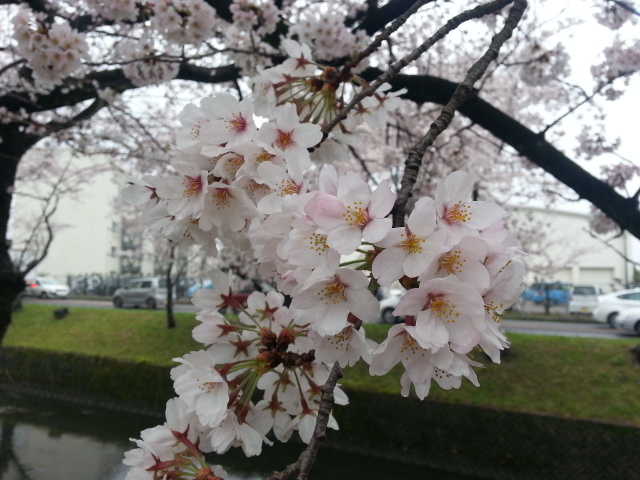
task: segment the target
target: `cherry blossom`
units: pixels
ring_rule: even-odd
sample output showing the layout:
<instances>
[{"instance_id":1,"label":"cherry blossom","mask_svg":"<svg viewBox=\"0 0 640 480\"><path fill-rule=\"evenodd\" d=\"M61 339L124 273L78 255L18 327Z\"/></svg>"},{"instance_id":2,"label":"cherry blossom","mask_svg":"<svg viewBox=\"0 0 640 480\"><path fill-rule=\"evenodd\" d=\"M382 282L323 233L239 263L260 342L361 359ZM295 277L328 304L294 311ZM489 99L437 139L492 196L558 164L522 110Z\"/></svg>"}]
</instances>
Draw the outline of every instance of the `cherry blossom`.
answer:
<instances>
[{"instance_id":1,"label":"cherry blossom","mask_svg":"<svg viewBox=\"0 0 640 480\"><path fill-rule=\"evenodd\" d=\"M463 377L478 385L469 354L475 348L483 348L494 362L508 343L498 326L503 309L515 301L522 288L522 266L513 260L521 248L504 225L505 210L489 202L469 201L476 176L457 170L438 183L435 198L424 197L417 200L403 227L393 228L390 213L396 199L389 180L381 180L375 188L353 171L341 173L331 165L315 171L309 153L322 139L319 123L329 117L312 115L314 101L326 102L329 112L340 104L333 69L314 63L309 46L285 39L283 46L290 58L281 66L262 71L277 99L305 74L304 86L285 103L267 112L270 118L257 130L254 121L255 97L239 101L229 94L217 94L183 108L177 139L178 156L172 161L176 175L131 180L124 195L135 204L146 205L143 221L151 230L179 243L196 242L215 255L217 239L240 245L256 261L259 273L274 280L279 292L251 293L245 306L235 299L232 274L213 269L210 274L215 289L197 290L192 299L198 311L192 337L205 348L182 356L171 373L181 410L181 429L188 423L190 430L174 442L171 431L162 426L145 433L127 458L131 477L147 478L145 467L165 471L158 455L171 459L187 444L196 460L204 450L221 453L238 446L249 456L259 454L270 433L285 442L296 432L305 443L312 439L323 389L333 363L346 367L361 361L371 364L370 374L383 375L399 362L405 369L400 381L402 394L408 396L412 385L419 399L427 397L433 379L443 389L459 388ZM335 143L317 156L328 158L358 138L358 124L379 125L397 105L399 92L390 92L386 84L370 100L364 101L330 138ZM387 339L379 346L365 337L363 324L376 321L380 304L371 291L399 280L407 290L393 314L406 317L406 323L390 328ZM261 21L251 14L243 16L242 8L257 14L254 4L234 3L238 23L251 30ZM347 404L347 397L337 385L333 391L337 404ZM234 322L221 313L230 307L239 312ZM321 84L322 99L305 95ZM332 415L328 427L339 428ZM283 293L292 297L287 307ZM260 96L259 82L253 84Z\"/></svg>"},{"instance_id":2,"label":"cherry blossom","mask_svg":"<svg viewBox=\"0 0 640 480\"><path fill-rule=\"evenodd\" d=\"M269 152L282 157L287 161L289 168L296 172L301 172L309 168L311 164L307 149L316 145L320 140L322 136L320 129L316 124L300 123L295 107L291 102L277 108L275 112L275 123L268 122L263 125L255 136L255 141Z\"/></svg>"},{"instance_id":3,"label":"cherry blossom","mask_svg":"<svg viewBox=\"0 0 640 480\"><path fill-rule=\"evenodd\" d=\"M171 371L175 390L179 397L186 402L189 411L195 412L200 422L204 425L211 427L219 425L227 415L227 404L229 400L229 388L224 379L214 367L214 361L210 358L211 354L205 351L189 353L183 357L175 360L181 363L181 367L176 367Z\"/></svg>"},{"instance_id":4,"label":"cherry blossom","mask_svg":"<svg viewBox=\"0 0 640 480\"><path fill-rule=\"evenodd\" d=\"M346 327L349 314L365 322L372 322L377 314L378 306L373 294L367 290L368 280L363 273L345 268L338 268L333 276L316 282L300 291L294 298L292 306L302 310L312 310L315 322L314 328L321 336L336 335Z\"/></svg>"},{"instance_id":5,"label":"cherry blossom","mask_svg":"<svg viewBox=\"0 0 640 480\"><path fill-rule=\"evenodd\" d=\"M450 343L452 350L466 353L478 341L478 330L483 327L481 322L484 315L484 309L481 295L471 284L460 282L453 276L440 279L432 279L421 284L419 288L409 290L400 301L393 313L397 315L409 315L415 317L415 338L422 347L436 351Z\"/></svg>"},{"instance_id":6,"label":"cherry blossom","mask_svg":"<svg viewBox=\"0 0 640 480\"><path fill-rule=\"evenodd\" d=\"M189 218L187 217L199 218L203 210L209 187L207 177L209 173L205 170L199 170L197 166L190 163L184 162L174 161L173 166L180 175L154 179L154 184L158 197L167 201L167 210L169 214L181 218Z\"/></svg>"},{"instance_id":7,"label":"cherry blossom","mask_svg":"<svg viewBox=\"0 0 640 480\"><path fill-rule=\"evenodd\" d=\"M472 235L476 232L491 225L506 215L503 209L494 203L479 201L467 201L472 192L476 177L463 171L458 171L449 175L442 181L438 181L435 199L438 225L448 233L451 239L457 241L462 235Z\"/></svg>"},{"instance_id":8,"label":"cherry blossom","mask_svg":"<svg viewBox=\"0 0 640 480\"><path fill-rule=\"evenodd\" d=\"M417 202L414 209L407 220L405 227L393 228L385 238L375 243L377 247L384 249L376 255L372 265L372 273L380 285L387 286L404 276L417 277L431 265L447 248L447 236L445 231L436 230L436 213L434 200L428 197L424 197Z\"/></svg>"},{"instance_id":9,"label":"cherry blossom","mask_svg":"<svg viewBox=\"0 0 640 480\"><path fill-rule=\"evenodd\" d=\"M321 229L328 233L327 238L327 244L343 255L351 254L358 248L363 240L368 242L375 243L383 239L391 228L391 219L387 217L395 200L395 195L391 190L389 182L384 181L372 192L367 184L354 172L348 172L338 180L338 187L336 196L321 193L317 193L309 202L305 211Z\"/></svg>"}]
</instances>

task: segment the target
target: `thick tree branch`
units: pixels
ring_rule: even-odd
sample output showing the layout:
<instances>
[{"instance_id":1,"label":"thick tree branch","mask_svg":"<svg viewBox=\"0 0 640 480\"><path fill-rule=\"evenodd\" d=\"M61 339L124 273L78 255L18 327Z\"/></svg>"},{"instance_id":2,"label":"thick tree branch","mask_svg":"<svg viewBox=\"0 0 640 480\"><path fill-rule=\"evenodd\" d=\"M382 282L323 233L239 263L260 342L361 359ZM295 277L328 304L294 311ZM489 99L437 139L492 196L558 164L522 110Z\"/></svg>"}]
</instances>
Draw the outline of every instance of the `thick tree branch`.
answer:
<instances>
[{"instance_id":1,"label":"thick tree branch","mask_svg":"<svg viewBox=\"0 0 640 480\"><path fill-rule=\"evenodd\" d=\"M34 100L29 92L14 92L0 96L0 106L5 107L8 111L13 112L23 109L28 113L33 113L52 110L58 108L76 105L81 102L95 98L96 84L100 88L109 88L118 93L139 88L132 84L130 80L126 78L120 69L111 69L92 73L86 76L82 86L67 93L66 87L57 87L48 94L36 96ZM207 68L187 64L183 64L180 68L177 79L214 84L234 81L240 74L239 69L233 65L224 66L216 68Z\"/></svg>"},{"instance_id":2,"label":"thick tree branch","mask_svg":"<svg viewBox=\"0 0 640 480\"><path fill-rule=\"evenodd\" d=\"M510 116L481 98L475 93L458 108L459 112L534 163L576 192L579 197L592 203L634 236L640 239L640 211L638 211L638 197L627 198L619 194L615 189L593 176L552 145L542 136L531 130ZM406 88L407 92L401 97L419 104L427 103L446 104L454 93L458 85L452 81L428 75L409 75L399 74L389 81L394 89ZM375 79L383 73L380 69L369 68L361 75L367 79Z\"/></svg>"},{"instance_id":3,"label":"thick tree branch","mask_svg":"<svg viewBox=\"0 0 640 480\"><path fill-rule=\"evenodd\" d=\"M377 2L373 1L366 2L370 5L368 9L364 14L364 18L347 22L347 26L352 26L357 23L358 28L363 29L371 36L390 22L404 14L414 3L414 0L394 0L388 2L381 7L378 7Z\"/></svg>"},{"instance_id":4,"label":"thick tree branch","mask_svg":"<svg viewBox=\"0 0 640 480\"><path fill-rule=\"evenodd\" d=\"M628 2L627 2L620 0L609 0L613 3L628 11L637 15L640 15L640 11L636 9Z\"/></svg>"},{"instance_id":5,"label":"thick tree branch","mask_svg":"<svg viewBox=\"0 0 640 480\"><path fill-rule=\"evenodd\" d=\"M46 125L49 132L55 132L67 129L77 125L77 124L89 119L95 115L101 109L108 105L108 103L100 98L96 98L89 106L70 119L64 122L50 122Z\"/></svg>"}]
</instances>

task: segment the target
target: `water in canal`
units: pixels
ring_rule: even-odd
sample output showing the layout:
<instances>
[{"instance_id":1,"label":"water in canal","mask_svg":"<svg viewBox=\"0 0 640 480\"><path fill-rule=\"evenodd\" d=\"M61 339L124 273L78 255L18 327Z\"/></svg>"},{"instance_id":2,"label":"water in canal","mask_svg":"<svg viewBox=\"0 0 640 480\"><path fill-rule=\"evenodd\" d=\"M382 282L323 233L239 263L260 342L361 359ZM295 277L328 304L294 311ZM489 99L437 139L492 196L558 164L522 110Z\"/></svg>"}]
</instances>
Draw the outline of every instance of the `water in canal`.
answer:
<instances>
[{"instance_id":1,"label":"water in canal","mask_svg":"<svg viewBox=\"0 0 640 480\"><path fill-rule=\"evenodd\" d=\"M142 429L157 425L161 420L148 417L86 408L71 407L50 401L44 401L0 392L0 480L124 480L127 469L122 463L123 452L135 447L128 438L137 438ZM335 480L368 480L374 478L400 478L404 480L473 480L467 476L444 473L363 456L337 452L326 448L321 450L310 476L310 480L330 479ZM247 459L238 448L210 461L223 465L229 474L228 480L258 480L274 470L280 470L293 461L302 449L302 445L288 444L265 448L261 457Z\"/></svg>"}]
</instances>

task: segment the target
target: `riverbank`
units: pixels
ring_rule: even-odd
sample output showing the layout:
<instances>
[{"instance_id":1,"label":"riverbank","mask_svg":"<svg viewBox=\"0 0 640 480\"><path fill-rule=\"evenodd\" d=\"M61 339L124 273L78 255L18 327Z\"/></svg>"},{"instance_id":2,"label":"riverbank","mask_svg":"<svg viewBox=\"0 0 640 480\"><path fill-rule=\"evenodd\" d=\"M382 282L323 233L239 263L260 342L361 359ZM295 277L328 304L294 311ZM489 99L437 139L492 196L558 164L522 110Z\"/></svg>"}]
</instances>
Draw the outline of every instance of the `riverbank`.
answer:
<instances>
[{"instance_id":1,"label":"riverbank","mask_svg":"<svg viewBox=\"0 0 640 480\"><path fill-rule=\"evenodd\" d=\"M635 426L565 418L443 402L431 399L424 401L349 387L344 387L351 403L345 407L336 407L334 414L340 426L340 432L329 431L326 447L385 459L488 479L540 480L640 478L640 464L637 460L637 453L640 449L640 428ZM98 357L6 347L0 350L0 392L27 395L94 408L103 408L148 416L150 426L160 422L164 403L173 395L168 366L156 366L143 363L136 364Z\"/></svg>"},{"instance_id":2,"label":"riverbank","mask_svg":"<svg viewBox=\"0 0 640 480\"><path fill-rule=\"evenodd\" d=\"M640 398L637 393L640 382L640 367L629 350L637 343L637 339L620 340L550 337L519 334L510 334L512 346L500 365L493 364L480 353L475 353L475 359L485 364L485 368L477 369L480 388L473 387L466 379L459 390L444 391L434 386L428 398L450 403L591 420L640 426ZM148 364L167 368L175 364L172 359L201 347L191 337L191 331L197 323L193 314L176 314L177 328L165 329L165 317L162 311L136 310L107 310L72 308L64 320L53 319L54 306L29 304L16 315L5 340L5 346L105 358L138 365L142 377ZM367 366L363 364L347 370L342 381L344 387L399 396L401 369L397 368L384 377L369 377ZM388 325L365 325L367 335L379 343L386 335Z\"/></svg>"}]
</instances>

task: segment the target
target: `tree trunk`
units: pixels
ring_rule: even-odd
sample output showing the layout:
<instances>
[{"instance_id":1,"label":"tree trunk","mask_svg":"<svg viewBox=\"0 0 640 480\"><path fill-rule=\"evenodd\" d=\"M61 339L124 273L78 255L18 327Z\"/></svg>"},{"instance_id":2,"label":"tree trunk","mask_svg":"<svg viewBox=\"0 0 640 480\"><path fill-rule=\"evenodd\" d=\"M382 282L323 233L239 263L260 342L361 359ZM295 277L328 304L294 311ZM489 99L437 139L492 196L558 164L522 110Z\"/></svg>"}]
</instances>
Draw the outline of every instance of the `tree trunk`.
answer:
<instances>
[{"instance_id":1,"label":"tree trunk","mask_svg":"<svg viewBox=\"0 0 640 480\"><path fill-rule=\"evenodd\" d=\"M19 161L22 157L37 141L37 137L21 132L19 128L14 125L0 125L0 137L2 148L0 154L0 344L1 344L12 320L12 314L14 307L20 303L20 295L24 288L24 275L29 272L20 272L14 265L10 255L11 241L7 236L11 209L12 195ZM21 219L13 219L15 223Z\"/></svg>"},{"instance_id":2,"label":"tree trunk","mask_svg":"<svg viewBox=\"0 0 640 480\"><path fill-rule=\"evenodd\" d=\"M550 315L551 311L551 303L550 290L550 286L547 284L545 284L544 289L545 294L544 301L544 307L545 313L546 315Z\"/></svg>"},{"instance_id":3,"label":"tree trunk","mask_svg":"<svg viewBox=\"0 0 640 480\"><path fill-rule=\"evenodd\" d=\"M167 328L171 329L176 327L176 324L173 309L173 292L172 271L173 265L175 261L175 244L171 244L170 249L170 254L166 276L167 294L166 314L167 316Z\"/></svg>"}]
</instances>

